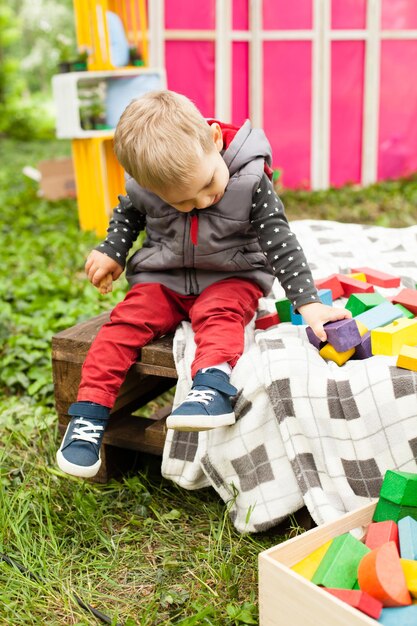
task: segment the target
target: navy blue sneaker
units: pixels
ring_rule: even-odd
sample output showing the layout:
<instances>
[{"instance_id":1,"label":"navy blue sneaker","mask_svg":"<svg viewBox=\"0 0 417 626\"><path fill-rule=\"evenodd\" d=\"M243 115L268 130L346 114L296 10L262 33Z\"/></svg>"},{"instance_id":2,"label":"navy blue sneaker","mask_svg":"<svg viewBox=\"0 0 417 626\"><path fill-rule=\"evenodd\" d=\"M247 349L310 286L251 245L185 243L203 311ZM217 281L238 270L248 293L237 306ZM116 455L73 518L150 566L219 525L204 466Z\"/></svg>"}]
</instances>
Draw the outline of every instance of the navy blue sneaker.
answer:
<instances>
[{"instance_id":1,"label":"navy blue sneaker","mask_svg":"<svg viewBox=\"0 0 417 626\"><path fill-rule=\"evenodd\" d=\"M231 405L230 396L236 395L237 389L229 383L229 376L224 372L215 368L211 368L203 372L199 370L194 379L192 387L184 402L171 413L166 422L167 428L183 431L201 431L235 424L235 415Z\"/></svg>"},{"instance_id":2,"label":"navy blue sneaker","mask_svg":"<svg viewBox=\"0 0 417 626\"><path fill-rule=\"evenodd\" d=\"M97 404L84 402L76 402L71 405L68 412L72 417L56 456L57 464L62 471L77 477L90 478L96 475L101 466L100 449L102 440L110 412L108 408Z\"/></svg>"}]
</instances>

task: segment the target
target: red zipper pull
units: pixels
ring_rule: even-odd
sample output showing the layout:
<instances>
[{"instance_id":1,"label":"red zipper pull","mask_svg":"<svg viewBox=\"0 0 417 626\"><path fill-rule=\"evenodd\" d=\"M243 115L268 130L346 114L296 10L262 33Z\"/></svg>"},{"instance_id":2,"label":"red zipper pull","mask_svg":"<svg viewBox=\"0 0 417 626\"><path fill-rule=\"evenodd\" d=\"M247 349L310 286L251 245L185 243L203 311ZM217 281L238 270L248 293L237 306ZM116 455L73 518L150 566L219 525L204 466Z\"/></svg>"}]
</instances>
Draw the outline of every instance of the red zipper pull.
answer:
<instances>
[{"instance_id":1,"label":"red zipper pull","mask_svg":"<svg viewBox=\"0 0 417 626\"><path fill-rule=\"evenodd\" d=\"M194 246L198 244L198 215L191 215L190 238L192 242Z\"/></svg>"}]
</instances>

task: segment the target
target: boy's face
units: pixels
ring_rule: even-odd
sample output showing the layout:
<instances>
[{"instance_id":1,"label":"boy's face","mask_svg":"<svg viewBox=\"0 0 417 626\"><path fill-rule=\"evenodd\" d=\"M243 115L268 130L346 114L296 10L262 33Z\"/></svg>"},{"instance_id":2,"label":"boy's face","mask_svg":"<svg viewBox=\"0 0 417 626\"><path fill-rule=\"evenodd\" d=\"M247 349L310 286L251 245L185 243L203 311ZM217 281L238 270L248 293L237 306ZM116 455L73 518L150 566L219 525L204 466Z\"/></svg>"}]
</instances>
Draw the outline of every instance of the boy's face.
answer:
<instances>
[{"instance_id":1,"label":"boy's face","mask_svg":"<svg viewBox=\"0 0 417 626\"><path fill-rule=\"evenodd\" d=\"M191 212L194 208L203 209L219 202L225 191L229 178L229 171L220 153L223 146L222 134L219 125L214 123L210 127L213 137L213 149L198 159L189 183L184 186L167 190L162 193L156 192L163 200L181 212Z\"/></svg>"}]
</instances>

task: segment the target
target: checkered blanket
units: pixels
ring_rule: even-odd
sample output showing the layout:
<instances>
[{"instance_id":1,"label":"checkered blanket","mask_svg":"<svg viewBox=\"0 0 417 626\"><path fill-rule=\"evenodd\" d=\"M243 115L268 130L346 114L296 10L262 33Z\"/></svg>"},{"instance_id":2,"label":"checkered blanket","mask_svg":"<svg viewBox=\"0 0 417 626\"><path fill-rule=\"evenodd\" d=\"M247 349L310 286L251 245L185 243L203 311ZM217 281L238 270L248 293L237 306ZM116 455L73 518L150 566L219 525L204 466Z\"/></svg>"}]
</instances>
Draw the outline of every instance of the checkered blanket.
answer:
<instances>
[{"instance_id":1,"label":"checkered blanket","mask_svg":"<svg viewBox=\"0 0 417 626\"><path fill-rule=\"evenodd\" d=\"M396 368L396 357L375 356L363 361L349 361L342 367L322 359L315 348L308 342L304 327L284 323L266 330L255 330L254 321L246 327L245 351L232 373L231 382L239 389L235 406L237 420L235 426L199 433L184 433L168 431L162 465L163 475L189 490L212 486L227 504L233 522L238 531L255 532L270 528L305 504L317 524L332 520L377 496L385 471L392 468L417 472L417 373ZM401 277L403 287L415 288L417 280L417 227L394 229L309 220L291 223L309 260L315 278L322 278L334 272L348 272L352 266L369 266ZM179 377L175 398L175 407L185 398L191 385L190 372L195 346L189 323L183 323L177 330L174 343L174 355ZM273 311L275 300L284 296L282 287L276 286L272 297L260 299L260 312ZM391 295L398 290L378 290L384 295ZM340 299L334 305L343 307L346 300Z\"/></svg>"}]
</instances>

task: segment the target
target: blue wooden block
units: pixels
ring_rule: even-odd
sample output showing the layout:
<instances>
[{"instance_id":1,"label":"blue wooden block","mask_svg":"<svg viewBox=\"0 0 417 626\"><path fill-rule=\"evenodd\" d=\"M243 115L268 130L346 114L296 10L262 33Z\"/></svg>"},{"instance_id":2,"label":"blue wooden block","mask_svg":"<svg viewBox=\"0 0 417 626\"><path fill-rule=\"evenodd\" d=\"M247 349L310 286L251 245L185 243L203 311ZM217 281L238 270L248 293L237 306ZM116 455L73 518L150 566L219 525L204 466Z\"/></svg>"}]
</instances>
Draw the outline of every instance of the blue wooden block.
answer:
<instances>
[{"instance_id":1,"label":"blue wooden block","mask_svg":"<svg viewBox=\"0 0 417 626\"><path fill-rule=\"evenodd\" d=\"M385 626L416 626L417 622L417 605L409 605L411 606L388 608L383 608L382 612L377 622Z\"/></svg>"},{"instance_id":2,"label":"blue wooden block","mask_svg":"<svg viewBox=\"0 0 417 626\"><path fill-rule=\"evenodd\" d=\"M400 554L401 558L412 560L417 560L417 522L412 517L408 516L398 520L399 541L400 547Z\"/></svg>"},{"instance_id":3,"label":"blue wooden block","mask_svg":"<svg viewBox=\"0 0 417 626\"><path fill-rule=\"evenodd\" d=\"M404 317L402 313L393 303L387 301L368 310L356 316L355 319L361 322L370 330L389 324L400 317Z\"/></svg>"}]
</instances>

